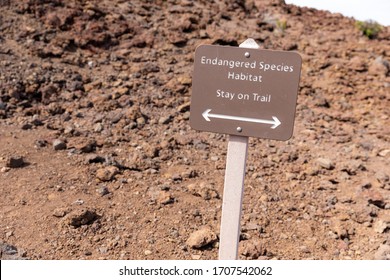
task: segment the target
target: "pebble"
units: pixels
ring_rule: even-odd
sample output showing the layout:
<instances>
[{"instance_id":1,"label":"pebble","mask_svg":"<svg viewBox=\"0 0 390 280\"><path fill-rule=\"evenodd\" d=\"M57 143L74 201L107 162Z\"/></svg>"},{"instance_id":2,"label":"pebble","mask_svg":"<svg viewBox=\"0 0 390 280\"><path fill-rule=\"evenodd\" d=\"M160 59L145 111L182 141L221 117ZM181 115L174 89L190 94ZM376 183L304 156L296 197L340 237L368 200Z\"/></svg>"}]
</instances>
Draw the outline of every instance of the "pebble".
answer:
<instances>
[{"instance_id":1,"label":"pebble","mask_svg":"<svg viewBox=\"0 0 390 280\"><path fill-rule=\"evenodd\" d=\"M4 103L0 101L0 110L6 110L7 106L6 103Z\"/></svg>"},{"instance_id":2,"label":"pebble","mask_svg":"<svg viewBox=\"0 0 390 280\"><path fill-rule=\"evenodd\" d=\"M6 167L13 168L20 168L25 166L26 164L22 156L13 156L6 158Z\"/></svg>"},{"instance_id":3,"label":"pebble","mask_svg":"<svg viewBox=\"0 0 390 280\"><path fill-rule=\"evenodd\" d=\"M334 169L335 165L334 164L330 159L324 158L317 158L316 160L317 164L318 164L323 168L328 169L326 170L330 170Z\"/></svg>"},{"instance_id":4,"label":"pebble","mask_svg":"<svg viewBox=\"0 0 390 280\"><path fill-rule=\"evenodd\" d=\"M74 148L82 153L89 153L95 150L97 142L93 139L81 139L74 143Z\"/></svg>"},{"instance_id":5,"label":"pebble","mask_svg":"<svg viewBox=\"0 0 390 280\"><path fill-rule=\"evenodd\" d=\"M58 208L53 211L53 216L60 218L66 216L66 215L68 211L68 210L60 208Z\"/></svg>"},{"instance_id":6,"label":"pebble","mask_svg":"<svg viewBox=\"0 0 390 280\"><path fill-rule=\"evenodd\" d=\"M31 125L33 124L27 123L23 124L22 123L21 129L23 130L27 130L32 129L33 126Z\"/></svg>"},{"instance_id":7,"label":"pebble","mask_svg":"<svg viewBox=\"0 0 390 280\"><path fill-rule=\"evenodd\" d=\"M106 195L110 193L108 188L106 187L108 186L103 186L101 187L96 191L102 196Z\"/></svg>"},{"instance_id":8,"label":"pebble","mask_svg":"<svg viewBox=\"0 0 390 280\"><path fill-rule=\"evenodd\" d=\"M385 184L390 182L390 176L383 171L381 170L379 171L375 174L375 178L382 184L384 185Z\"/></svg>"},{"instance_id":9,"label":"pebble","mask_svg":"<svg viewBox=\"0 0 390 280\"><path fill-rule=\"evenodd\" d=\"M390 227L389 223L386 222L382 220L378 220L378 221L374 223L373 228L375 232L379 233L383 233Z\"/></svg>"},{"instance_id":10,"label":"pebble","mask_svg":"<svg viewBox=\"0 0 390 280\"><path fill-rule=\"evenodd\" d=\"M215 189L213 185L204 183L199 183L201 184L191 184L187 186L188 191L195 196L199 196L203 198L204 200L208 200L220 197L218 193Z\"/></svg>"},{"instance_id":11,"label":"pebble","mask_svg":"<svg viewBox=\"0 0 390 280\"><path fill-rule=\"evenodd\" d=\"M152 251L148 250L145 250L144 252L145 256L147 256L152 255Z\"/></svg>"},{"instance_id":12,"label":"pebble","mask_svg":"<svg viewBox=\"0 0 390 280\"><path fill-rule=\"evenodd\" d=\"M174 202L174 197L169 192L165 191L160 191L158 195L157 202L163 205L165 205L170 204Z\"/></svg>"},{"instance_id":13,"label":"pebble","mask_svg":"<svg viewBox=\"0 0 390 280\"><path fill-rule=\"evenodd\" d=\"M16 247L12 245L0 242L0 256L1 260L27 260L26 256L26 252L23 250L21 250Z\"/></svg>"},{"instance_id":14,"label":"pebble","mask_svg":"<svg viewBox=\"0 0 390 280\"><path fill-rule=\"evenodd\" d=\"M85 163L89 164L90 163L103 163L105 162L105 158L100 156L96 154L88 154L85 158Z\"/></svg>"},{"instance_id":15,"label":"pebble","mask_svg":"<svg viewBox=\"0 0 390 280\"><path fill-rule=\"evenodd\" d=\"M159 118L159 124L168 124L171 120L171 116L167 115L169 116L163 116Z\"/></svg>"},{"instance_id":16,"label":"pebble","mask_svg":"<svg viewBox=\"0 0 390 280\"><path fill-rule=\"evenodd\" d=\"M371 74L381 76L381 75L386 76L390 70L389 62L386 60L381 56L379 57L378 57L373 61L372 62L369 67L369 71Z\"/></svg>"},{"instance_id":17,"label":"pebble","mask_svg":"<svg viewBox=\"0 0 390 280\"><path fill-rule=\"evenodd\" d=\"M65 150L67 147L66 143L63 140L57 139L53 141L53 149L56 150Z\"/></svg>"},{"instance_id":18,"label":"pebble","mask_svg":"<svg viewBox=\"0 0 390 280\"><path fill-rule=\"evenodd\" d=\"M109 166L107 167L98 169L96 172L96 177L100 180L104 182L110 181L113 180L115 175L119 173L119 169L117 167L113 166Z\"/></svg>"},{"instance_id":19,"label":"pebble","mask_svg":"<svg viewBox=\"0 0 390 280\"><path fill-rule=\"evenodd\" d=\"M80 205L84 204L84 201L80 199L78 199L72 203L76 205Z\"/></svg>"},{"instance_id":20,"label":"pebble","mask_svg":"<svg viewBox=\"0 0 390 280\"><path fill-rule=\"evenodd\" d=\"M390 245L385 244L381 244L376 253L375 254L374 259L377 260L390 260Z\"/></svg>"},{"instance_id":21,"label":"pebble","mask_svg":"<svg viewBox=\"0 0 390 280\"><path fill-rule=\"evenodd\" d=\"M206 227L192 233L187 240L186 243L189 247L196 249L199 249L206 246L211 244L217 241L217 235L210 228Z\"/></svg>"},{"instance_id":22,"label":"pebble","mask_svg":"<svg viewBox=\"0 0 390 280\"><path fill-rule=\"evenodd\" d=\"M257 259L261 256L262 256L266 255L267 251L265 247L261 242L257 241L249 241L245 242L240 242L239 247L239 254L248 258L249 259Z\"/></svg>"},{"instance_id":23,"label":"pebble","mask_svg":"<svg viewBox=\"0 0 390 280\"><path fill-rule=\"evenodd\" d=\"M299 250L303 253L307 254L311 253L310 249L306 246L304 245L303 245L299 247Z\"/></svg>"},{"instance_id":24,"label":"pebble","mask_svg":"<svg viewBox=\"0 0 390 280\"><path fill-rule=\"evenodd\" d=\"M201 259L201 255L195 254L191 255L191 258L194 260L200 260Z\"/></svg>"},{"instance_id":25,"label":"pebble","mask_svg":"<svg viewBox=\"0 0 390 280\"><path fill-rule=\"evenodd\" d=\"M5 173L11 170L9 167L2 167L0 170L0 172Z\"/></svg>"},{"instance_id":26,"label":"pebble","mask_svg":"<svg viewBox=\"0 0 390 280\"><path fill-rule=\"evenodd\" d=\"M67 223L72 226L75 227L79 227L83 225L92 224L96 219L100 218L99 217L94 209L89 209L83 208L85 209L79 209L69 214L68 215Z\"/></svg>"},{"instance_id":27,"label":"pebble","mask_svg":"<svg viewBox=\"0 0 390 280\"><path fill-rule=\"evenodd\" d=\"M39 140L36 140L34 144L36 148L41 148L46 147L48 143L47 141L42 139L37 139Z\"/></svg>"},{"instance_id":28,"label":"pebble","mask_svg":"<svg viewBox=\"0 0 390 280\"><path fill-rule=\"evenodd\" d=\"M97 123L96 125L95 123L93 130L96 132L102 132L104 129L104 127L102 123Z\"/></svg>"},{"instance_id":29,"label":"pebble","mask_svg":"<svg viewBox=\"0 0 390 280\"><path fill-rule=\"evenodd\" d=\"M382 157L386 157L389 153L390 155L390 149L386 149L382 150L377 154Z\"/></svg>"},{"instance_id":30,"label":"pebble","mask_svg":"<svg viewBox=\"0 0 390 280\"><path fill-rule=\"evenodd\" d=\"M108 250L108 248L106 247L100 247L99 250L100 253L103 254L107 254Z\"/></svg>"}]
</instances>

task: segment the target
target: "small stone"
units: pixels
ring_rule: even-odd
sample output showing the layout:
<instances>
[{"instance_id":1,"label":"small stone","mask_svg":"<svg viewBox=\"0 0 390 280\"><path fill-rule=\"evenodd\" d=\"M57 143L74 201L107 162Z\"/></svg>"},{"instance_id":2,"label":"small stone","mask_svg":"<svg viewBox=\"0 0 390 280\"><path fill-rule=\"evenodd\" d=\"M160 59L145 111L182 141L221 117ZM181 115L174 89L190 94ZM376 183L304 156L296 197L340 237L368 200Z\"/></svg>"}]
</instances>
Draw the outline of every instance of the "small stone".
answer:
<instances>
[{"instance_id":1,"label":"small stone","mask_svg":"<svg viewBox=\"0 0 390 280\"><path fill-rule=\"evenodd\" d=\"M310 249L306 246L304 245L303 245L299 247L300 251L303 253L307 254L311 253Z\"/></svg>"},{"instance_id":2,"label":"small stone","mask_svg":"<svg viewBox=\"0 0 390 280\"><path fill-rule=\"evenodd\" d=\"M65 216L66 215L68 211L66 209L58 208L53 211L53 216L60 218Z\"/></svg>"},{"instance_id":3,"label":"small stone","mask_svg":"<svg viewBox=\"0 0 390 280\"><path fill-rule=\"evenodd\" d=\"M26 123L22 125L21 128L23 130L27 130L32 129L33 125L32 127L32 124L28 123Z\"/></svg>"},{"instance_id":4,"label":"small stone","mask_svg":"<svg viewBox=\"0 0 390 280\"><path fill-rule=\"evenodd\" d=\"M386 222L382 220L378 220L378 221L374 223L373 228L375 232L379 233L383 233L390 227L389 223Z\"/></svg>"},{"instance_id":5,"label":"small stone","mask_svg":"<svg viewBox=\"0 0 390 280\"><path fill-rule=\"evenodd\" d=\"M145 256L148 256L152 254L152 251L148 250L145 250L144 252Z\"/></svg>"},{"instance_id":6,"label":"small stone","mask_svg":"<svg viewBox=\"0 0 390 280\"><path fill-rule=\"evenodd\" d=\"M390 245L385 244L381 244L374 256L375 260L390 260Z\"/></svg>"},{"instance_id":7,"label":"small stone","mask_svg":"<svg viewBox=\"0 0 390 280\"><path fill-rule=\"evenodd\" d=\"M246 242L240 242L239 247L239 254L244 256L248 258L249 259L257 259L261 256L266 255L267 252L264 246L259 242L248 241Z\"/></svg>"},{"instance_id":8,"label":"small stone","mask_svg":"<svg viewBox=\"0 0 390 280\"><path fill-rule=\"evenodd\" d=\"M384 198L380 192L374 189L367 189L369 190L364 190L363 194L367 200L369 204L371 204L383 209L385 207L386 203L385 199Z\"/></svg>"},{"instance_id":9,"label":"small stone","mask_svg":"<svg viewBox=\"0 0 390 280\"><path fill-rule=\"evenodd\" d=\"M78 142L74 144L74 148L79 151L83 153L89 153L95 150L97 143L94 139L83 139Z\"/></svg>"},{"instance_id":10,"label":"small stone","mask_svg":"<svg viewBox=\"0 0 390 280\"><path fill-rule=\"evenodd\" d=\"M370 182L366 181L368 182L363 182L361 185L361 189L370 189L372 186L371 182Z\"/></svg>"},{"instance_id":11,"label":"small stone","mask_svg":"<svg viewBox=\"0 0 390 280\"><path fill-rule=\"evenodd\" d=\"M197 249L199 249L206 246L211 244L217 241L217 236L210 228L206 227L204 228L194 232L191 234L186 242L186 244L192 248Z\"/></svg>"},{"instance_id":12,"label":"small stone","mask_svg":"<svg viewBox=\"0 0 390 280\"><path fill-rule=\"evenodd\" d=\"M298 178L297 174L288 172L285 173L286 179L286 180L290 181L292 180L296 180Z\"/></svg>"},{"instance_id":13,"label":"small stone","mask_svg":"<svg viewBox=\"0 0 390 280\"><path fill-rule=\"evenodd\" d=\"M260 226L258 224L254 223L250 223L246 225L245 228L247 231L255 230L259 230Z\"/></svg>"},{"instance_id":14,"label":"small stone","mask_svg":"<svg viewBox=\"0 0 390 280\"><path fill-rule=\"evenodd\" d=\"M88 61L87 64L89 68L94 68L95 66L95 62L93 61Z\"/></svg>"},{"instance_id":15,"label":"small stone","mask_svg":"<svg viewBox=\"0 0 390 280\"><path fill-rule=\"evenodd\" d=\"M34 142L36 143L34 143L36 148L42 148L46 147L48 143L47 141L42 139L39 139Z\"/></svg>"},{"instance_id":16,"label":"small stone","mask_svg":"<svg viewBox=\"0 0 390 280\"><path fill-rule=\"evenodd\" d=\"M159 203L165 205L170 204L174 202L174 198L173 197L170 193L165 191L161 191L158 196L157 201Z\"/></svg>"},{"instance_id":17,"label":"small stone","mask_svg":"<svg viewBox=\"0 0 390 280\"><path fill-rule=\"evenodd\" d=\"M141 126L141 127L145 125L146 121L144 117L141 117L136 119L137 126Z\"/></svg>"},{"instance_id":18,"label":"small stone","mask_svg":"<svg viewBox=\"0 0 390 280\"><path fill-rule=\"evenodd\" d=\"M192 81L191 77L189 76L179 76L178 79L179 83L183 85L191 85Z\"/></svg>"},{"instance_id":19,"label":"small stone","mask_svg":"<svg viewBox=\"0 0 390 280\"><path fill-rule=\"evenodd\" d=\"M197 184L191 184L187 186L188 191L195 196L199 196L206 200L209 200L215 198L219 198L219 196L218 192L214 189L213 185L204 183L200 183L199 185Z\"/></svg>"},{"instance_id":20,"label":"small stone","mask_svg":"<svg viewBox=\"0 0 390 280\"><path fill-rule=\"evenodd\" d=\"M190 108L190 102L188 102L183 104L179 106L178 107L178 111L182 113L183 113L189 110Z\"/></svg>"},{"instance_id":21,"label":"small stone","mask_svg":"<svg viewBox=\"0 0 390 280\"><path fill-rule=\"evenodd\" d=\"M102 196L106 195L110 193L108 188L105 186L100 187L97 191L97 192Z\"/></svg>"},{"instance_id":22,"label":"small stone","mask_svg":"<svg viewBox=\"0 0 390 280\"><path fill-rule=\"evenodd\" d=\"M96 170L96 177L100 180L104 182L113 180L115 175L119 173L119 169L117 167L113 166L110 166Z\"/></svg>"},{"instance_id":23,"label":"small stone","mask_svg":"<svg viewBox=\"0 0 390 280\"><path fill-rule=\"evenodd\" d=\"M386 157L389 153L390 155L390 149L384 149L386 150L381 150L378 154L379 156L384 157Z\"/></svg>"},{"instance_id":24,"label":"small stone","mask_svg":"<svg viewBox=\"0 0 390 280\"><path fill-rule=\"evenodd\" d=\"M102 123L99 123L95 124L95 125L93 129L95 132L102 132L104 129L104 127Z\"/></svg>"},{"instance_id":25,"label":"small stone","mask_svg":"<svg viewBox=\"0 0 390 280\"><path fill-rule=\"evenodd\" d=\"M386 59L385 61L381 55L380 57L378 57L370 64L369 69L368 68L370 74L375 75L381 76L381 75L385 76L389 73L390 69L390 64Z\"/></svg>"},{"instance_id":26,"label":"small stone","mask_svg":"<svg viewBox=\"0 0 390 280\"><path fill-rule=\"evenodd\" d=\"M171 120L171 116L162 116L161 118L160 116L159 123L160 124L168 124Z\"/></svg>"},{"instance_id":27,"label":"small stone","mask_svg":"<svg viewBox=\"0 0 390 280\"><path fill-rule=\"evenodd\" d=\"M0 110L6 110L7 106L6 103L5 103L1 101L0 102Z\"/></svg>"},{"instance_id":28,"label":"small stone","mask_svg":"<svg viewBox=\"0 0 390 280\"><path fill-rule=\"evenodd\" d=\"M326 170L330 170L334 169L335 165L334 164L330 159L324 158L319 158L317 159L316 160L317 164L318 164L323 168L328 169Z\"/></svg>"},{"instance_id":29,"label":"small stone","mask_svg":"<svg viewBox=\"0 0 390 280\"><path fill-rule=\"evenodd\" d=\"M13 168L20 168L24 166L26 164L22 156L11 156L6 159L6 167Z\"/></svg>"},{"instance_id":30,"label":"small stone","mask_svg":"<svg viewBox=\"0 0 390 280\"><path fill-rule=\"evenodd\" d=\"M105 162L105 158L100 156L96 154L88 154L85 158L85 163L89 164L92 163L103 163Z\"/></svg>"},{"instance_id":31,"label":"small stone","mask_svg":"<svg viewBox=\"0 0 390 280\"><path fill-rule=\"evenodd\" d=\"M84 201L80 199L78 199L72 203L78 205L83 205L84 203Z\"/></svg>"},{"instance_id":32,"label":"small stone","mask_svg":"<svg viewBox=\"0 0 390 280\"><path fill-rule=\"evenodd\" d=\"M352 57L349 62L349 68L357 72L363 72L367 70L367 67L363 59L359 56L354 56L356 57Z\"/></svg>"},{"instance_id":33,"label":"small stone","mask_svg":"<svg viewBox=\"0 0 390 280\"><path fill-rule=\"evenodd\" d=\"M16 248L15 246L0 242L0 254L1 260L26 260L26 252L23 250Z\"/></svg>"},{"instance_id":34,"label":"small stone","mask_svg":"<svg viewBox=\"0 0 390 280\"><path fill-rule=\"evenodd\" d=\"M53 141L53 149L56 150L65 150L67 147L66 143L63 141L59 139L57 139Z\"/></svg>"},{"instance_id":35,"label":"small stone","mask_svg":"<svg viewBox=\"0 0 390 280\"><path fill-rule=\"evenodd\" d=\"M390 181L390 176L383 171L379 171L375 174L375 178L382 184L389 183Z\"/></svg>"},{"instance_id":36,"label":"small stone","mask_svg":"<svg viewBox=\"0 0 390 280\"><path fill-rule=\"evenodd\" d=\"M79 227L83 225L91 224L92 223L97 219L99 218L95 210L87 209L81 209L69 214L67 220L69 225L73 226L74 227Z\"/></svg>"},{"instance_id":37,"label":"small stone","mask_svg":"<svg viewBox=\"0 0 390 280\"><path fill-rule=\"evenodd\" d=\"M191 258L194 260L200 260L201 259L201 255L195 254L191 255Z\"/></svg>"},{"instance_id":38,"label":"small stone","mask_svg":"<svg viewBox=\"0 0 390 280\"><path fill-rule=\"evenodd\" d=\"M99 252L102 254L106 254L108 252L108 248L103 246L104 247L100 247L99 250Z\"/></svg>"},{"instance_id":39,"label":"small stone","mask_svg":"<svg viewBox=\"0 0 390 280\"><path fill-rule=\"evenodd\" d=\"M120 95L125 95L129 93L129 88L125 87L120 87L116 89L115 92Z\"/></svg>"},{"instance_id":40,"label":"small stone","mask_svg":"<svg viewBox=\"0 0 390 280\"><path fill-rule=\"evenodd\" d=\"M0 170L1 173L5 173L11 170L9 167L2 167Z\"/></svg>"}]
</instances>

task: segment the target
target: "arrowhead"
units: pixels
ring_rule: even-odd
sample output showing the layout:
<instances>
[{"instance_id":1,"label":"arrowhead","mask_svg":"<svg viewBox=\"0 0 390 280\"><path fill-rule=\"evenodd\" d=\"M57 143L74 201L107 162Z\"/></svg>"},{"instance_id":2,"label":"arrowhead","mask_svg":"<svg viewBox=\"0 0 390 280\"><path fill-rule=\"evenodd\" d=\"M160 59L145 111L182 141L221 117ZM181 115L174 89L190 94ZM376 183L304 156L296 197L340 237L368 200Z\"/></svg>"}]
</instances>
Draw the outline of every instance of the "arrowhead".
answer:
<instances>
[{"instance_id":1,"label":"arrowhead","mask_svg":"<svg viewBox=\"0 0 390 280\"><path fill-rule=\"evenodd\" d=\"M274 129L280 125L281 123L277 117L273 116L272 119L273 117L274 122L273 126L270 128Z\"/></svg>"},{"instance_id":2,"label":"arrowhead","mask_svg":"<svg viewBox=\"0 0 390 280\"><path fill-rule=\"evenodd\" d=\"M205 120L209 122L210 121L209 117L209 113L211 110L212 109L208 109L206 110L202 113L202 117L203 116Z\"/></svg>"}]
</instances>

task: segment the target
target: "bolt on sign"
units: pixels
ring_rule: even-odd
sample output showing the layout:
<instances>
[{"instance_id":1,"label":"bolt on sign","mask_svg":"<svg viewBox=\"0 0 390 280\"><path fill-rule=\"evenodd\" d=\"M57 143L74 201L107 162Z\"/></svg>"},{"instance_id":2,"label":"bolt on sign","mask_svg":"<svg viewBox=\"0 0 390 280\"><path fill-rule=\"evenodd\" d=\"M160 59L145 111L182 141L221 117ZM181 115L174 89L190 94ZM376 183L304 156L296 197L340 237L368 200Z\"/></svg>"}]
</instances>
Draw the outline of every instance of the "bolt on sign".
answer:
<instances>
[{"instance_id":1,"label":"bolt on sign","mask_svg":"<svg viewBox=\"0 0 390 280\"><path fill-rule=\"evenodd\" d=\"M196 49L194 67L190 115L190 126L196 130L278 140L288 140L292 136L294 123L297 97L301 68L301 58L299 54L292 52L209 45L201 45Z\"/></svg>"}]
</instances>

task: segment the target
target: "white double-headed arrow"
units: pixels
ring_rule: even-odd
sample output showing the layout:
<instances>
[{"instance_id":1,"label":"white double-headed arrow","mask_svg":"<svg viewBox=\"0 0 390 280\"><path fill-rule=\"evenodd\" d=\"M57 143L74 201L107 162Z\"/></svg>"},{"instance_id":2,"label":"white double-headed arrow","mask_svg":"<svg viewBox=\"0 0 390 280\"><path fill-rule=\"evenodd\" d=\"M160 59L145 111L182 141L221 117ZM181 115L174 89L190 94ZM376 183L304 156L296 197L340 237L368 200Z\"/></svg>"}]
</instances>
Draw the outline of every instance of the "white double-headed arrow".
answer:
<instances>
[{"instance_id":1,"label":"white double-headed arrow","mask_svg":"<svg viewBox=\"0 0 390 280\"><path fill-rule=\"evenodd\" d=\"M273 116L272 117L273 120L269 120L250 118L242 117L225 115L219 114L214 114L210 113L212 109L206 109L202 114L202 115L206 121L210 121L210 118L215 118L240 121L248 122L261 123L268 124L272 124L271 130L272 129L274 129L280 125L281 123L277 117Z\"/></svg>"}]
</instances>

